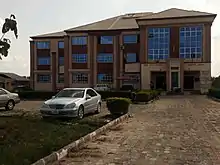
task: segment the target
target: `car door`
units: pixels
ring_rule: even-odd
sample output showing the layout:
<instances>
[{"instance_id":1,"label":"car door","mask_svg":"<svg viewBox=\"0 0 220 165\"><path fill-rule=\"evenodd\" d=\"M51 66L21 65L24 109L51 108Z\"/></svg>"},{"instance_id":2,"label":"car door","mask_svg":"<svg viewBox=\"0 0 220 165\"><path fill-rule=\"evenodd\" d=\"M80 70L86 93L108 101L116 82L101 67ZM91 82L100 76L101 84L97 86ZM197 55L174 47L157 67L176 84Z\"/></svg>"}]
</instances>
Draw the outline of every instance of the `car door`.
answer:
<instances>
[{"instance_id":1,"label":"car door","mask_svg":"<svg viewBox=\"0 0 220 165\"><path fill-rule=\"evenodd\" d=\"M84 104L85 108L84 113L87 113L85 114L92 112L93 110L93 103L92 96L90 95L89 88L86 92L86 97L88 95L92 97L91 98L86 100Z\"/></svg>"},{"instance_id":2,"label":"car door","mask_svg":"<svg viewBox=\"0 0 220 165\"><path fill-rule=\"evenodd\" d=\"M98 96L96 92L92 89L89 89L88 91L89 95L93 98L91 98L92 110L93 112L97 110Z\"/></svg>"},{"instance_id":3,"label":"car door","mask_svg":"<svg viewBox=\"0 0 220 165\"><path fill-rule=\"evenodd\" d=\"M4 90L0 89L0 107L3 107L7 104L8 100L8 96L6 92Z\"/></svg>"}]
</instances>

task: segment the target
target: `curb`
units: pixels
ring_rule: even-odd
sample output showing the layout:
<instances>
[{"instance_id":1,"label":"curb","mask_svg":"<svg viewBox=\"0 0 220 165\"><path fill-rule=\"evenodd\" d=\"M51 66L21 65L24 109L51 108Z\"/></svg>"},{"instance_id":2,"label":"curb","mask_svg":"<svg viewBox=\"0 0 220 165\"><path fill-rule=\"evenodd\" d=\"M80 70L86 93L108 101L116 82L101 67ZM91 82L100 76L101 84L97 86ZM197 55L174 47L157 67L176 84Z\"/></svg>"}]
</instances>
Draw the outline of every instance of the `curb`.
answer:
<instances>
[{"instance_id":1,"label":"curb","mask_svg":"<svg viewBox=\"0 0 220 165\"><path fill-rule=\"evenodd\" d=\"M206 97L214 101L219 102L220 102L220 99L214 97L208 96Z\"/></svg>"},{"instance_id":2,"label":"curb","mask_svg":"<svg viewBox=\"0 0 220 165\"><path fill-rule=\"evenodd\" d=\"M68 155L68 154L71 150L76 149L81 145L89 141L90 141L99 135L104 132L111 127L116 125L122 122L130 117L130 114L126 114L110 122L94 131L69 144L61 149L57 151L56 151L49 155L43 158L32 164L30 165L48 165L63 158Z\"/></svg>"}]
</instances>

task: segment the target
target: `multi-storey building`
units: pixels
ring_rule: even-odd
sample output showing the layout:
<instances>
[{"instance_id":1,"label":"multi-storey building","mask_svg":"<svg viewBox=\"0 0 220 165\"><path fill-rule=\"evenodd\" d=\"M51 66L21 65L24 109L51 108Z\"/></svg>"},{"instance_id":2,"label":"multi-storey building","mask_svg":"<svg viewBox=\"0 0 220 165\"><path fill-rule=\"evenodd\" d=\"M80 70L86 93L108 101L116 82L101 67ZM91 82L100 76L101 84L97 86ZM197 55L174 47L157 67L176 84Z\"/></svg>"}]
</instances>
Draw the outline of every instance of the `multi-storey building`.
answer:
<instances>
[{"instance_id":1,"label":"multi-storey building","mask_svg":"<svg viewBox=\"0 0 220 165\"><path fill-rule=\"evenodd\" d=\"M123 84L132 84L141 89L150 89L150 81L154 82L156 88L165 88L170 91L174 87L181 87L182 90L201 90L201 92L206 92L210 86L211 72L211 26L216 16L216 14L178 9L173 8L157 13L148 12L144 13L135 13L122 15L86 25L77 27L59 32L31 37L30 46L30 61L31 85L36 90L54 90L65 87L84 87L93 86L99 83L109 83L115 88L119 88Z\"/></svg>"}]
</instances>

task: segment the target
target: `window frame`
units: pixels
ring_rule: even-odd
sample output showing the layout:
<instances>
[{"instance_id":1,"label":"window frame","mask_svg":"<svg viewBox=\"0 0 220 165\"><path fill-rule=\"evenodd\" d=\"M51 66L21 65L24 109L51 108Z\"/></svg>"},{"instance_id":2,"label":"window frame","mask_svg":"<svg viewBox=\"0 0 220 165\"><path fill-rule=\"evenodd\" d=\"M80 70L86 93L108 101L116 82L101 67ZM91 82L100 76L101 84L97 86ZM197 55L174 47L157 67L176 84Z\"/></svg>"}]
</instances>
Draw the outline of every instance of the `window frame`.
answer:
<instances>
[{"instance_id":1,"label":"window frame","mask_svg":"<svg viewBox=\"0 0 220 165\"><path fill-rule=\"evenodd\" d=\"M64 49L64 41L58 41L58 49ZM60 47L60 46L61 42L63 46Z\"/></svg>"},{"instance_id":2,"label":"window frame","mask_svg":"<svg viewBox=\"0 0 220 165\"><path fill-rule=\"evenodd\" d=\"M96 59L97 63L113 63L113 59L114 61L113 57L113 53L98 53Z\"/></svg>"},{"instance_id":3,"label":"window frame","mask_svg":"<svg viewBox=\"0 0 220 165\"><path fill-rule=\"evenodd\" d=\"M36 44L36 49L50 49L50 41L37 41ZM39 45L42 44L41 46Z\"/></svg>"},{"instance_id":4,"label":"window frame","mask_svg":"<svg viewBox=\"0 0 220 165\"><path fill-rule=\"evenodd\" d=\"M138 34L126 34L124 35L123 36L123 43L126 44L137 44L138 42ZM125 37L132 37L130 36L135 36L135 40L133 43L130 39L130 41L125 41Z\"/></svg>"},{"instance_id":5,"label":"window frame","mask_svg":"<svg viewBox=\"0 0 220 165\"><path fill-rule=\"evenodd\" d=\"M114 36L110 36L106 35L107 36L100 36L100 44L103 45L112 45L114 41L113 40L114 40ZM108 38L111 39L111 40L108 40Z\"/></svg>"},{"instance_id":6,"label":"window frame","mask_svg":"<svg viewBox=\"0 0 220 165\"><path fill-rule=\"evenodd\" d=\"M51 75L49 74L37 74L37 82L40 83L51 83ZM40 76L48 76L49 77L48 81L40 81Z\"/></svg>"},{"instance_id":7,"label":"window frame","mask_svg":"<svg viewBox=\"0 0 220 165\"><path fill-rule=\"evenodd\" d=\"M89 74L88 73L84 73L80 72L81 73L72 73L72 83L83 84L88 84L89 82ZM79 77L80 75L82 79L84 74L85 77L87 77L87 80L82 80L84 79L80 80L75 79L77 80L75 80L73 79Z\"/></svg>"},{"instance_id":8,"label":"window frame","mask_svg":"<svg viewBox=\"0 0 220 165\"><path fill-rule=\"evenodd\" d=\"M82 53L78 53L80 54L73 53L72 56L72 63L87 63L88 61L88 54Z\"/></svg>"},{"instance_id":9,"label":"window frame","mask_svg":"<svg viewBox=\"0 0 220 165\"><path fill-rule=\"evenodd\" d=\"M179 58L183 59L187 59L194 60L192 59L202 58L203 54L203 26L201 25L196 25L192 26L183 26L179 28Z\"/></svg>"},{"instance_id":10,"label":"window frame","mask_svg":"<svg viewBox=\"0 0 220 165\"><path fill-rule=\"evenodd\" d=\"M51 57L50 56L40 57L42 56L39 57L38 55L37 60L37 64L38 66L47 65L51 65ZM48 63L46 64L42 64L44 63L40 64L42 63L39 61L43 59L48 61Z\"/></svg>"},{"instance_id":11,"label":"window frame","mask_svg":"<svg viewBox=\"0 0 220 165\"><path fill-rule=\"evenodd\" d=\"M74 45L87 45L88 43L88 37L86 36L72 36L71 40L71 44ZM74 39L76 39L75 42L74 41L73 43Z\"/></svg>"},{"instance_id":12,"label":"window frame","mask_svg":"<svg viewBox=\"0 0 220 165\"><path fill-rule=\"evenodd\" d=\"M171 28L169 27L149 27L151 28L147 28L147 41L148 39L147 46L147 56L148 60L165 60L169 58L170 56L170 40Z\"/></svg>"}]
</instances>

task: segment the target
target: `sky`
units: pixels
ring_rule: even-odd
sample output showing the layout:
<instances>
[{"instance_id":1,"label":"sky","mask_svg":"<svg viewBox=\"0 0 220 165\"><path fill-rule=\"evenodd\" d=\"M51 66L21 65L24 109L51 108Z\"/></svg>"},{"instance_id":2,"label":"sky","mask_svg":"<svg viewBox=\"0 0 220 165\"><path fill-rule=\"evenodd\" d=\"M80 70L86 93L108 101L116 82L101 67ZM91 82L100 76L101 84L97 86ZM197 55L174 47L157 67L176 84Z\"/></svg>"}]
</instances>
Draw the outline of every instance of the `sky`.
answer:
<instances>
[{"instance_id":1,"label":"sky","mask_svg":"<svg viewBox=\"0 0 220 165\"><path fill-rule=\"evenodd\" d=\"M9 0L1 2L0 19L0 25L5 18L10 16L11 13L15 14L18 22L19 38L16 40L12 32L6 35L12 42L9 54L9 56L0 61L0 72L13 72L21 75L28 76L30 71L29 72L30 65L29 67L30 55L29 44L30 36L51 32L59 31L100 20L117 15L133 12L147 12L145 11L158 12L170 8L179 8L189 10L194 10L219 14L215 20L212 27L212 76L216 76L220 75L220 50L217 49L220 47L220 1L216 0L168 0L116 0L105 1L101 0L61 0L39 0L35 1L25 0Z\"/></svg>"}]
</instances>

